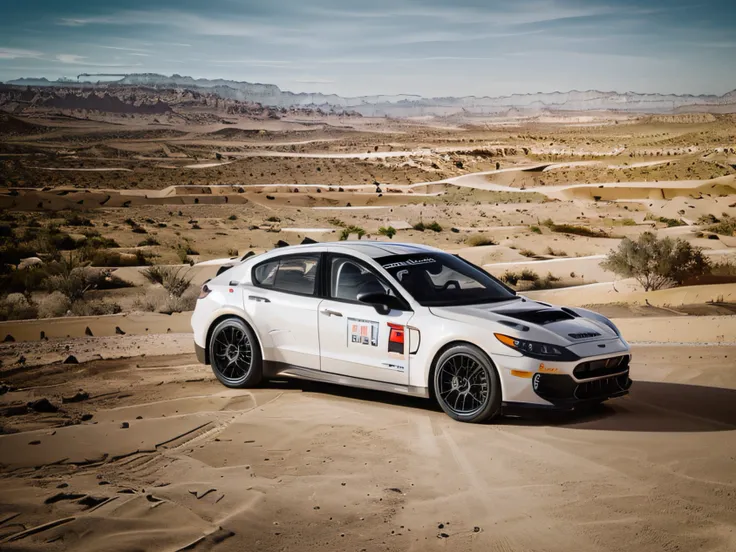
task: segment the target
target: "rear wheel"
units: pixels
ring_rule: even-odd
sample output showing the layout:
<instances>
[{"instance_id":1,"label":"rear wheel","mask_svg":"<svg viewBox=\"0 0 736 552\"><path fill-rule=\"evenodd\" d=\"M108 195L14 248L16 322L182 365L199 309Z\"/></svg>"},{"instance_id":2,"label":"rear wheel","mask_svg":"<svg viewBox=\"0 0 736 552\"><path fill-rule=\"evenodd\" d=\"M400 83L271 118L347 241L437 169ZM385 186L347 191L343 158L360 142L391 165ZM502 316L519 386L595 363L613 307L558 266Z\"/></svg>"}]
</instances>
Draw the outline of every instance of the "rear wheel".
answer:
<instances>
[{"instance_id":1,"label":"rear wheel","mask_svg":"<svg viewBox=\"0 0 736 552\"><path fill-rule=\"evenodd\" d=\"M221 383L228 387L235 388L253 387L259 384L262 379L262 358L258 343L251 329L241 320L237 318L228 318L217 324L213 331L209 346L209 354L211 366L215 375Z\"/></svg>"},{"instance_id":2,"label":"rear wheel","mask_svg":"<svg viewBox=\"0 0 736 552\"><path fill-rule=\"evenodd\" d=\"M479 423L492 418L500 411L501 401L500 380L488 357L477 347L463 344L454 346L443 353L437 360L434 373L434 388L435 396L444 412L454 419L462 422Z\"/></svg>"}]
</instances>

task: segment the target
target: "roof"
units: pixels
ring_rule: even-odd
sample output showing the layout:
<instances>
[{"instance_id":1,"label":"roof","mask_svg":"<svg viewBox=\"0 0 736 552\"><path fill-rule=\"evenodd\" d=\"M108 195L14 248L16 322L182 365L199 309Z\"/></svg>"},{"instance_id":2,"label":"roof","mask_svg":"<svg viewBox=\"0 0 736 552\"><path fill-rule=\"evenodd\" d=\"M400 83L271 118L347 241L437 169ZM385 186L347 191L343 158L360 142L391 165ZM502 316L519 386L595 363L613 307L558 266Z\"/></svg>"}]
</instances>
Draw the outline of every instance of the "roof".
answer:
<instances>
[{"instance_id":1,"label":"roof","mask_svg":"<svg viewBox=\"0 0 736 552\"><path fill-rule=\"evenodd\" d=\"M372 241L366 240L353 241L321 242L323 243L290 246L272 250L273 253L277 252L284 253L295 250L307 251L308 250L321 251L329 247L331 249L343 249L361 253L372 258L378 258L393 255L417 254L441 251L431 246L416 244Z\"/></svg>"}]
</instances>

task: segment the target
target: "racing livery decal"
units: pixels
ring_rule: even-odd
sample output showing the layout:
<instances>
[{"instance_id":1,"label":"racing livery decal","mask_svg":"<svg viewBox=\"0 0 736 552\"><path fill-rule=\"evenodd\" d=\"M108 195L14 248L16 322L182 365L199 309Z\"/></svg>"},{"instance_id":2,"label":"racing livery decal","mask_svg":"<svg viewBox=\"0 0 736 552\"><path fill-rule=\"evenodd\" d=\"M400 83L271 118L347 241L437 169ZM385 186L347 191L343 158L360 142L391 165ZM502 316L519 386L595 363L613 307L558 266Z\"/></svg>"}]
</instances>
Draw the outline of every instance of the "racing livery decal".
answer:
<instances>
[{"instance_id":1,"label":"racing livery decal","mask_svg":"<svg viewBox=\"0 0 736 552\"><path fill-rule=\"evenodd\" d=\"M353 344L368 345L375 347L378 347L379 324L375 321L348 318L347 321L348 326L349 342Z\"/></svg>"},{"instance_id":2,"label":"racing livery decal","mask_svg":"<svg viewBox=\"0 0 736 552\"><path fill-rule=\"evenodd\" d=\"M388 351L390 353L397 353L402 355L404 354L405 330L404 326L390 323L388 323L389 330Z\"/></svg>"}]
</instances>

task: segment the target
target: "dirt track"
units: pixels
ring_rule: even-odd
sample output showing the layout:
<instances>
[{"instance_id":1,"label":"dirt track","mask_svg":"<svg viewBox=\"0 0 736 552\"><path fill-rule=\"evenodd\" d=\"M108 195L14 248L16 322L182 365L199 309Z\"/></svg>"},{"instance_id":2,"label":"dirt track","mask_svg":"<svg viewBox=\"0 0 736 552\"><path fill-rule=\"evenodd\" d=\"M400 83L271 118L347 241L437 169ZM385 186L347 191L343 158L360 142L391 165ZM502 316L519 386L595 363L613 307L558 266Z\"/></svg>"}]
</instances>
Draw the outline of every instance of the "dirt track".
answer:
<instances>
[{"instance_id":1,"label":"dirt track","mask_svg":"<svg viewBox=\"0 0 736 552\"><path fill-rule=\"evenodd\" d=\"M736 347L639 347L634 348L633 393L590 415L507 416L494 424L477 426L455 423L426 401L302 382L275 382L254 391L230 391L217 384L208 369L195 364L192 355L160 356L4 371L5 383L16 388L0 396L6 435L0 436L0 547L4 550L179 550L191 544L190 550L492 550L517 551L626 550L736 550L736 374L733 370ZM62 409L56 413L21 413L23 403L44 397ZM90 395L85 401L64 403L81 389Z\"/></svg>"}]
</instances>

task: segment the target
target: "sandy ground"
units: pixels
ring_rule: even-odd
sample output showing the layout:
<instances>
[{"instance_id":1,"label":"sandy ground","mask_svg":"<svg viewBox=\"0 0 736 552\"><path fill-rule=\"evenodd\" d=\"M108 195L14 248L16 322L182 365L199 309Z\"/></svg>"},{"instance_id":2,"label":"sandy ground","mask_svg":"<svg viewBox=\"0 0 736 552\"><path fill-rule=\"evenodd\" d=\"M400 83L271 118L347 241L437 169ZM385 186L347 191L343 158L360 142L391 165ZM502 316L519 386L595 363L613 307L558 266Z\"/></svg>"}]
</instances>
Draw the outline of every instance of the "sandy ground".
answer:
<instances>
[{"instance_id":1,"label":"sandy ground","mask_svg":"<svg viewBox=\"0 0 736 552\"><path fill-rule=\"evenodd\" d=\"M57 228L85 245L103 237L117 245L93 246L121 256L113 276L130 287L88 291L84 300L116 303L120 315L0 322L0 515L0 550L358 550L552 551L736 551L736 281L733 274L652 293L599 267L601 259L623 239L649 230L702 247L713 262L735 261L736 234L709 229L708 215L725 220L736 215L736 168L732 116L665 121L642 117L625 123L561 120L469 122L461 128L446 120L388 120L240 121L237 126L185 124L169 129L147 120L74 121L39 114L17 131L0 126L0 216L5 240L33 245L38 228ZM143 266L124 266L136 252L153 264L183 266L194 292L227 258L270 249L281 239L295 245L305 237L332 242L351 225L365 230L365 239L389 240L378 229L393 226L394 240L433 245L458 254L497 275L525 269L556 278L553 289L519 291L539 301L588 307L613 318L634 347L632 394L590 414L558 415L511 412L490 425L456 424L428 401L299 382L272 382L255 390L229 391L193 356L188 314L141 313L144 298L163 298L165 291L145 278ZM546 219L594 231L557 232ZM440 225L438 232L412 228L420 222ZM45 290L37 288L30 299L42 302Z\"/></svg>"},{"instance_id":2,"label":"sandy ground","mask_svg":"<svg viewBox=\"0 0 736 552\"><path fill-rule=\"evenodd\" d=\"M176 336L162 337L168 349L148 338L121 337L148 357L2 369L2 379L10 389L0 396L4 434L0 436L0 547L4 550L368 550L631 551L691 550L730 551L736 547L736 472L733 459L736 454L736 374L733 370L736 346L634 346L633 392L591 414L533 415L512 412L493 424L475 426L454 422L427 401L300 382L272 382L256 390L228 391L190 354L177 354ZM46 397L57 412L37 413L24 405ZM77 347L107 338L89 338L71 344Z\"/></svg>"}]
</instances>

